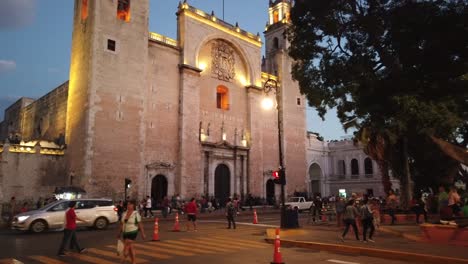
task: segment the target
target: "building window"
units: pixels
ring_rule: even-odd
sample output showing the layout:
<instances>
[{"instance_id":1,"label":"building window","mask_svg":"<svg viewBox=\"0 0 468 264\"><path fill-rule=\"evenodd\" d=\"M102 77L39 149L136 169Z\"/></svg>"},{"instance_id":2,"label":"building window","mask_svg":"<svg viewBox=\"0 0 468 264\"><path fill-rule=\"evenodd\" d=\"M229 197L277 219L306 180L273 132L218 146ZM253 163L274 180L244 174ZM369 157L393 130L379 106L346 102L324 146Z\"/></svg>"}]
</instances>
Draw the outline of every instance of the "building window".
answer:
<instances>
[{"instance_id":1,"label":"building window","mask_svg":"<svg viewBox=\"0 0 468 264\"><path fill-rule=\"evenodd\" d=\"M358 160L356 159L352 159L351 162L351 174L354 175L359 175L359 167Z\"/></svg>"},{"instance_id":2,"label":"building window","mask_svg":"<svg viewBox=\"0 0 468 264\"><path fill-rule=\"evenodd\" d=\"M127 22L131 21L130 20L130 0L118 0L117 14L117 18Z\"/></svg>"},{"instance_id":3,"label":"building window","mask_svg":"<svg viewBox=\"0 0 468 264\"><path fill-rule=\"evenodd\" d=\"M275 49L279 49L279 40L276 36L273 40L273 48Z\"/></svg>"},{"instance_id":4,"label":"building window","mask_svg":"<svg viewBox=\"0 0 468 264\"><path fill-rule=\"evenodd\" d=\"M340 178L344 178L344 175L346 175L346 165L344 160L339 160L338 163L338 174L342 177Z\"/></svg>"},{"instance_id":5,"label":"building window","mask_svg":"<svg viewBox=\"0 0 468 264\"><path fill-rule=\"evenodd\" d=\"M88 0L82 0L81 7L81 18L82 20L86 20L88 16Z\"/></svg>"},{"instance_id":6,"label":"building window","mask_svg":"<svg viewBox=\"0 0 468 264\"><path fill-rule=\"evenodd\" d=\"M229 110L229 97L228 88L226 88L226 87L221 85L217 87L216 100L217 107L218 109Z\"/></svg>"},{"instance_id":7,"label":"building window","mask_svg":"<svg viewBox=\"0 0 468 264\"><path fill-rule=\"evenodd\" d=\"M279 14L278 10L277 10L273 12L273 22L275 23L279 22Z\"/></svg>"},{"instance_id":8,"label":"building window","mask_svg":"<svg viewBox=\"0 0 468 264\"><path fill-rule=\"evenodd\" d=\"M115 53L116 49L116 41L111 39L108 39L107 44L107 49L111 51L114 51Z\"/></svg>"},{"instance_id":9,"label":"building window","mask_svg":"<svg viewBox=\"0 0 468 264\"><path fill-rule=\"evenodd\" d=\"M301 99L302 98L298 97L296 99L297 106L301 106L301 102L302 104L301 100Z\"/></svg>"},{"instance_id":10,"label":"building window","mask_svg":"<svg viewBox=\"0 0 468 264\"><path fill-rule=\"evenodd\" d=\"M371 159L367 157L364 161L365 169L365 174L368 175L374 174L373 173L373 166L372 161Z\"/></svg>"}]
</instances>

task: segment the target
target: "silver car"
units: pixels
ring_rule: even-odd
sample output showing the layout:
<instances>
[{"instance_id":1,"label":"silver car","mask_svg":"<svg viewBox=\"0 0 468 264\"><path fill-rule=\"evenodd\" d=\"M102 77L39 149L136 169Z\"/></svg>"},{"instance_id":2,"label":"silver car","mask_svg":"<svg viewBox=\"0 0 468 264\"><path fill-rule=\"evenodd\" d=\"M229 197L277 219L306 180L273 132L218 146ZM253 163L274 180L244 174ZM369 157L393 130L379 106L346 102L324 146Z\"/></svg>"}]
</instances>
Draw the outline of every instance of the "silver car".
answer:
<instances>
[{"instance_id":1,"label":"silver car","mask_svg":"<svg viewBox=\"0 0 468 264\"><path fill-rule=\"evenodd\" d=\"M77 216L86 222L77 221L77 227L93 227L97 229L105 229L110 224L118 222L117 210L113 203L113 201L109 199L77 199L75 200L60 200L46 205L39 209L21 213L15 216L12 223L12 229L21 230L25 231L29 230L35 233L39 233L49 229L60 229L64 228L65 216L65 211L69 208L68 206L70 201L76 201L77 203L75 209Z\"/></svg>"}]
</instances>

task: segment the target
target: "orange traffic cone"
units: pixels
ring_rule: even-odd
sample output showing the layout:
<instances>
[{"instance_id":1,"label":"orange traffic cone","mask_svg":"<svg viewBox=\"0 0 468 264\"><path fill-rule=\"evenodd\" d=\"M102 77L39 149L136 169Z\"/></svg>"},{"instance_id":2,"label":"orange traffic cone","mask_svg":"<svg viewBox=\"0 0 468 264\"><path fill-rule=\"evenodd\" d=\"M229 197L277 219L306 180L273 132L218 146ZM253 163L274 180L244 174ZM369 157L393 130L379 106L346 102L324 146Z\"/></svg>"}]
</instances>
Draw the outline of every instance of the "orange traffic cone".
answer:
<instances>
[{"instance_id":1,"label":"orange traffic cone","mask_svg":"<svg viewBox=\"0 0 468 264\"><path fill-rule=\"evenodd\" d=\"M276 230L276 237L274 243L274 249L273 262L272 260L271 264L284 264L284 262L282 262L282 258L280 250L280 238L279 233L280 231L278 227Z\"/></svg>"},{"instance_id":2,"label":"orange traffic cone","mask_svg":"<svg viewBox=\"0 0 468 264\"><path fill-rule=\"evenodd\" d=\"M157 241L161 240L159 238L159 222L158 224L159 219L157 218L155 218L154 229L153 233L153 237L152 241Z\"/></svg>"},{"instance_id":3,"label":"orange traffic cone","mask_svg":"<svg viewBox=\"0 0 468 264\"><path fill-rule=\"evenodd\" d=\"M179 221L179 217L178 213L176 213L175 220L175 225L174 223L173 230L171 231L175 232L179 232L180 230Z\"/></svg>"},{"instance_id":4,"label":"orange traffic cone","mask_svg":"<svg viewBox=\"0 0 468 264\"><path fill-rule=\"evenodd\" d=\"M252 216L254 216L253 220L253 224L258 224L258 221L256 209L254 209L254 215Z\"/></svg>"}]
</instances>

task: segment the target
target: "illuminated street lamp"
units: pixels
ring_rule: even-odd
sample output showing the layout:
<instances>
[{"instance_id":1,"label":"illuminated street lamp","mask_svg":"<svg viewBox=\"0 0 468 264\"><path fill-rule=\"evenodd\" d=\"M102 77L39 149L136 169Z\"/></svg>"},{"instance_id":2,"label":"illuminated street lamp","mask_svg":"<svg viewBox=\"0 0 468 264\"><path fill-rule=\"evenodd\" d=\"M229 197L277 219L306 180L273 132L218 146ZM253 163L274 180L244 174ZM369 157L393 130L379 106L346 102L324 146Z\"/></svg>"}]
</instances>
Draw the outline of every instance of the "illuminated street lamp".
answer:
<instances>
[{"instance_id":1,"label":"illuminated street lamp","mask_svg":"<svg viewBox=\"0 0 468 264\"><path fill-rule=\"evenodd\" d=\"M280 184L281 188L281 195L280 199L281 205L281 220L280 224L281 228L287 228L286 221L285 193L286 175L284 165L283 149L282 142L282 114L283 110L282 107L280 90L277 81L273 79L269 79L264 83L263 90L266 95L273 91L276 95L277 116L278 122L278 138L279 160L279 169L278 173L279 179L278 183ZM273 100L267 97L262 100L262 107L265 109L272 109L274 104Z\"/></svg>"}]
</instances>

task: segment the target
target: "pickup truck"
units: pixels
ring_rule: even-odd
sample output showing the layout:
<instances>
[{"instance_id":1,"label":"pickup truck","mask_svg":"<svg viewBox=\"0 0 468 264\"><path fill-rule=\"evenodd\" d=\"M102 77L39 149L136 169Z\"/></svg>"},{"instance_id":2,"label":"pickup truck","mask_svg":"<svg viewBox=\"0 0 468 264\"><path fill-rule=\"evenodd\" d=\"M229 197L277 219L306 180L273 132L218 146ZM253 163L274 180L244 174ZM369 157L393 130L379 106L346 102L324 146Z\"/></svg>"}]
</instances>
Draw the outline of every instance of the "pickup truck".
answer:
<instances>
[{"instance_id":1,"label":"pickup truck","mask_svg":"<svg viewBox=\"0 0 468 264\"><path fill-rule=\"evenodd\" d=\"M313 207L313 201L305 201L307 200L303 197L291 197L288 202L285 203L286 206L291 206L293 209L296 208L300 211L309 210Z\"/></svg>"}]
</instances>

